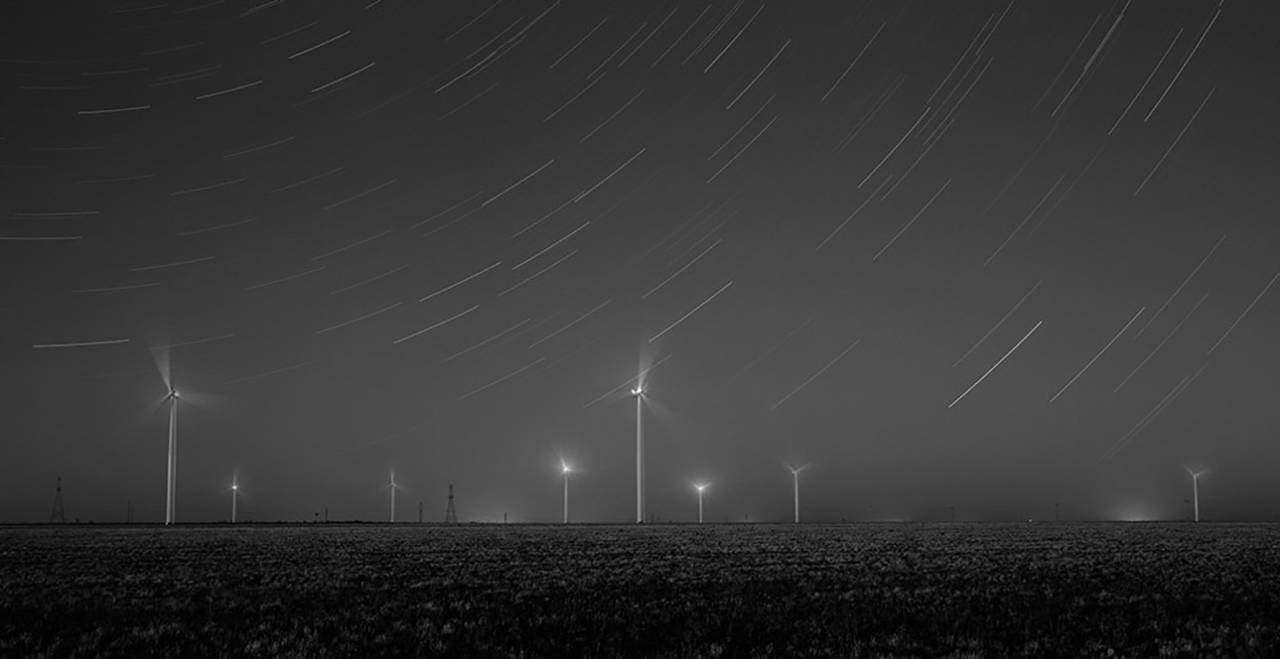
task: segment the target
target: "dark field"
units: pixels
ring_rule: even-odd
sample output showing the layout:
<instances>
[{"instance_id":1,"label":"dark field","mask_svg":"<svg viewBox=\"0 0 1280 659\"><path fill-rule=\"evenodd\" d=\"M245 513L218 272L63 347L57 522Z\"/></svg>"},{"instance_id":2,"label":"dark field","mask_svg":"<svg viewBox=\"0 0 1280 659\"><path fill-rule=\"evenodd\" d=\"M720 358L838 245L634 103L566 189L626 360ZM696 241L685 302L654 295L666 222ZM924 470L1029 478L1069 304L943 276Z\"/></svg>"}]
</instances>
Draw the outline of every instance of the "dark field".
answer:
<instances>
[{"instance_id":1,"label":"dark field","mask_svg":"<svg viewBox=\"0 0 1280 659\"><path fill-rule=\"evenodd\" d=\"M1276 656L1280 651L1280 527L1273 525L1106 524L946 525L889 524L822 526L340 527L0 528L0 656L417 655L559 656L598 655L737 656L749 655L904 656L1090 655L1101 656L1222 655Z\"/></svg>"}]
</instances>

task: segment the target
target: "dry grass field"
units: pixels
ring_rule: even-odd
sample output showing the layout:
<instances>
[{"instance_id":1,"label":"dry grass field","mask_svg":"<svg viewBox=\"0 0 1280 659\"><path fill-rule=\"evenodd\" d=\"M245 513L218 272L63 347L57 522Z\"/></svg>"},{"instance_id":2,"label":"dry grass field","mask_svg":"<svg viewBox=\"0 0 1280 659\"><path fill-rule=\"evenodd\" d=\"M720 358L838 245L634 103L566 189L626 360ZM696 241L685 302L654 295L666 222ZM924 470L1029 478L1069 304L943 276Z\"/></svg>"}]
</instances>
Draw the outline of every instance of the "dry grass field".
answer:
<instances>
[{"instance_id":1,"label":"dry grass field","mask_svg":"<svg viewBox=\"0 0 1280 659\"><path fill-rule=\"evenodd\" d=\"M609 526L354 526L322 525L152 528L14 527L0 529L0 656L762 656L1276 656L1280 651L1280 526L1260 524L861 524L857 525Z\"/></svg>"}]
</instances>

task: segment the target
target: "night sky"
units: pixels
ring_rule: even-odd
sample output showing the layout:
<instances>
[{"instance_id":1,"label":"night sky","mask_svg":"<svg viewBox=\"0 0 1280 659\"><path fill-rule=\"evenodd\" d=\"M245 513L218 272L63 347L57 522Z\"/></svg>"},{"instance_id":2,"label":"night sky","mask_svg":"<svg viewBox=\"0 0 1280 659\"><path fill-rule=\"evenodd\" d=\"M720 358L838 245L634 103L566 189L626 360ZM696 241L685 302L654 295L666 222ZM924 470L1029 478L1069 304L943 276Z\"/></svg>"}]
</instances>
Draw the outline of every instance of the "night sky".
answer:
<instances>
[{"instance_id":1,"label":"night sky","mask_svg":"<svg viewBox=\"0 0 1280 659\"><path fill-rule=\"evenodd\" d=\"M308 519L327 505L332 519L385 519L389 469L401 485L399 518L443 520L447 484L454 483L460 520L559 521L561 456L572 465L571 517L585 521L629 521L634 514L634 404L625 393L645 367L649 508L659 521L696 519L695 480L708 480L707 521L790 519L791 477L783 463L814 465L801 476L805 520L1093 518L1188 518L1191 485L1184 467L1205 468L1200 501L1206 519L1280 517L1277 384L1280 333L1277 46L1273 3L1142 0L1093 2L459 2L135 1L5 3L0 36L0 277L0 410L0 520L47 521L60 474L68 517L106 521L162 519L167 438L165 363L180 392L177 515L180 522L226 519L233 476L241 482L240 519Z\"/></svg>"}]
</instances>

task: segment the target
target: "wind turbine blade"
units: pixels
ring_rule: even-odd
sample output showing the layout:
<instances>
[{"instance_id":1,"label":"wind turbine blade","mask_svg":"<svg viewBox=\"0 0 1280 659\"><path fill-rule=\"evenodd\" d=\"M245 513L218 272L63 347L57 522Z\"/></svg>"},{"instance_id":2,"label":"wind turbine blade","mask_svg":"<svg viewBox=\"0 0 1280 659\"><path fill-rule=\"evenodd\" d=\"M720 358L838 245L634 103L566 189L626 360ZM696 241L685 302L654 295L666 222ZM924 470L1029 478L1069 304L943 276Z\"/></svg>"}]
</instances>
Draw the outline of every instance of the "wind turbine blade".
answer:
<instances>
[{"instance_id":1,"label":"wind turbine blade","mask_svg":"<svg viewBox=\"0 0 1280 659\"><path fill-rule=\"evenodd\" d=\"M158 371L166 388L166 392L172 390L171 367L171 357L169 348L151 348L151 352Z\"/></svg>"},{"instance_id":2,"label":"wind turbine blade","mask_svg":"<svg viewBox=\"0 0 1280 659\"><path fill-rule=\"evenodd\" d=\"M180 406L190 409L195 409L205 412L219 412L226 408L228 399L225 395L206 392L182 390L180 393Z\"/></svg>"},{"instance_id":3,"label":"wind turbine blade","mask_svg":"<svg viewBox=\"0 0 1280 659\"><path fill-rule=\"evenodd\" d=\"M171 353L169 348L162 344L159 346L149 348L154 362L166 389L166 393L172 390L171 365Z\"/></svg>"},{"instance_id":4,"label":"wind turbine blade","mask_svg":"<svg viewBox=\"0 0 1280 659\"><path fill-rule=\"evenodd\" d=\"M129 416L126 427L130 433L139 432L152 427L162 417L167 420L167 398L163 396L154 398L139 409L135 409ZM163 415L157 413L161 410L165 411Z\"/></svg>"},{"instance_id":5,"label":"wind turbine blade","mask_svg":"<svg viewBox=\"0 0 1280 659\"><path fill-rule=\"evenodd\" d=\"M171 355L169 345L169 339L166 322L154 322L146 331L148 348L167 392L172 390L171 365Z\"/></svg>"},{"instance_id":6,"label":"wind turbine blade","mask_svg":"<svg viewBox=\"0 0 1280 659\"><path fill-rule=\"evenodd\" d=\"M642 348L638 357L638 364L636 381L638 386L643 388L645 384L646 374L655 366L654 362L657 352L656 346L651 345L647 345Z\"/></svg>"},{"instance_id":7,"label":"wind turbine blade","mask_svg":"<svg viewBox=\"0 0 1280 659\"><path fill-rule=\"evenodd\" d=\"M646 428L651 421L656 427L661 426L678 433L691 431L691 422L689 417L680 410L660 398L654 397L646 394L641 400L647 416L646 421Z\"/></svg>"},{"instance_id":8,"label":"wind turbine blade","mask_svg":"<svg viewBox=\"0 0 1280 659\"><path fill-rule=\"evenodd\" d=\"M619 400L630 396L621 390L634 386L639 386L643 384L641 381L648 372L653 370L671 357L670 353L647 368L641 371L639 377L634 377L622 383L587 403L582 407L586 408L595 404L612 396L612 400ZM619 395L613 396L616 392Z\"/></svg>"}]
</instances>

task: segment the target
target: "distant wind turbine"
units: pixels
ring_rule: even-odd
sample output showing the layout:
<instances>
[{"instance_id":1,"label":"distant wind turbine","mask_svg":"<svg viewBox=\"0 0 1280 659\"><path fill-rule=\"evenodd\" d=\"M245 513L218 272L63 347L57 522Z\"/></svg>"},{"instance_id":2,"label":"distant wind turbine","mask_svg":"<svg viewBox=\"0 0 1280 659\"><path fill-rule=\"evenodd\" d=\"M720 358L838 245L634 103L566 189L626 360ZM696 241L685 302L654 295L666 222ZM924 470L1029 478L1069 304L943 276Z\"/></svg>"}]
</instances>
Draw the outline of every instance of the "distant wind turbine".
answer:
<instances>
[{"instance_id":1,"label":"distant wind turbine","mask_svg":"<svg viewBox=\"0 0 1280 659\"><path fill-rule=\"evenodd\" d=\"M799 499L799 474L810 467L809 463L797 468L788 464L786 465L793 475L793 523L800 524Z\"/></svg>"},{"instance_id":2,"label":"distant wind turbine","mask_svg":"<svg viewBox=\"0 0 1280 659\"><path fill-rule=\"evenodd\" d=\"M234 478L231 487L232 500L231 517L231 523L234 524L237 522L238 487L238 480Z\"/></svg>"},{"instance_id":3,"label":"distant wind turbine","mask_svg":"<svg viewBox=\"0 0 1280 659\"><path fill-rule=\"evenodd\" d=\"M643 442L643 405L645 394L644 383L640 382L631 392L636 401L636 523L642 523L644 518L644 465Z\"/></svg>"},{"instance_id":4,"label":"distant wind turbine","mask_svg":"<svg viewBox=\"0 0 1280 659\"><path fill-rule=\"evenodd\" d=\"M176 389L170 388L164 399L169 405L169 423L167 469L166 490L166 510L165 525L172 525L175 521L176 457L177 412L180 395Z\"/></svg>"},{"instance_id":5,"label":"distant wind turbine","mask_svg":"<svg viewBox=\"0 0 1280 659\"><path fill-rule=\"evenodd\" d=\"M706 483L698 483L693 486L697 490L698 500L698 523L703 524L703 496L705 491L710 485Z\"/></svg>"},{"instance_id":6,"label":"distant wind turbine","mask_svg":"<svg viewBox=\"0 0 1280 659\"><path fill-rule=\"evenodd\" d=\"M1198 523L1200 520L1200 516L1198 498L1198 481L1199 477L1207 473L1208 470L1193 471L1189 468L1186 468L1187 473L1192 477L1193 483L1193 505L1194 521Z\"/></svg>"},{"instance_id":7,"label":"distant wind turbine","mask_svg":"<svg viewBox=\"0 0 1280 659\"><path fill-rule=\"evenodd\" d=\"M390 491L390 500L389 523L395 523L396 499L396 491L398 486L395 480L394 470L390 470L390 477L389 485Z\"/></svg>"}]
</instances>

